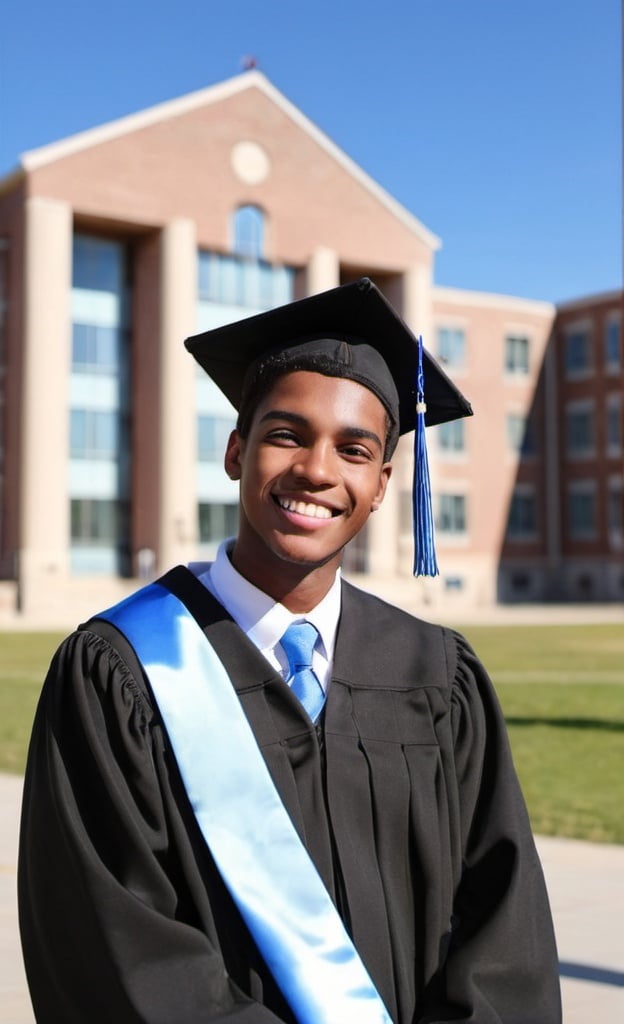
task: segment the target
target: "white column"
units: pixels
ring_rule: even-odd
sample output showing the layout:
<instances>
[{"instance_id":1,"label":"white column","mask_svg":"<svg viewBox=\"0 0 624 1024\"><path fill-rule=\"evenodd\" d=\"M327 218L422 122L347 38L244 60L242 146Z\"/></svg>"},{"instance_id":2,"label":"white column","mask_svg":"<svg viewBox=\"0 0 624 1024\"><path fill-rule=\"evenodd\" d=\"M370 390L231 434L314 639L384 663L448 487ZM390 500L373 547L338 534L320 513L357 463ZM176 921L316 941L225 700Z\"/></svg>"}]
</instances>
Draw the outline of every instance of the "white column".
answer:
<instances>
[{"instance_id":1,"label":"white column","mask_svg":"<svg viewBox=\"0 0 624 1024\"><path fill-rule=\"evenodd\" d=\"M306 294L311 295L334 288L340 284L340 267L338 254L333 250L323 247L317 247L312 253L306 269Z\"/></svg>"},{"instance_id":2,"label":"white column","mask_svg":"<svg viewBox=\"0 0 624 1024\"><path fill-rule=\"evenodd\" d=\"M67 578L70 525L68 492L69 424L68 419L71 354L71 279L72 211L67 203L34 196L25 202L25 224L23 374L21 413L20 491L20 548L19 571L21 609L27 611L49 598L52 587Z\"/></svg>"},{"instance_id":3,"label":"white column","mask_svg":"<svg viewBox=\"0 0 624 1024\"><path fill-rule=\"evenodd\" d=\"M197 364L184 347L184 339L196 331L197 289L197 245L194 222L179 218L168 223L163 230L161 244L160 358L159 511L159 539L158 566L161 571L175 564L194 558L197 534L196 466L197 458L195 377Z\"/></svg>"}]
</instances>

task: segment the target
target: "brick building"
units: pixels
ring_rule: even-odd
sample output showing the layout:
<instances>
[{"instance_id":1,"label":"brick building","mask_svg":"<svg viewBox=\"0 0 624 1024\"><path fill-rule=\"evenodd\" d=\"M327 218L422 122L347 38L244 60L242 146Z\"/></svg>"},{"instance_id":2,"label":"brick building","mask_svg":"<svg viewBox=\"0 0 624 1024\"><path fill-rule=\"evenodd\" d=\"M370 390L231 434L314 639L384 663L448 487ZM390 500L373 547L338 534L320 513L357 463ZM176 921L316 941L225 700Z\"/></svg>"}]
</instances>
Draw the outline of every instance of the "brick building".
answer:
<instances>
[{"instance_id":1,"label":"brick building","mask_svg":"<svg viewBox=\"0 0 624 1024\"><path fill-rule=\"evenodd\" d=\"M182 348L184 336L365 275L371 276L447 366L473 403L477 416L429 436L441 579L414 582L414 592L430 603L455 598L483 604L504 600L574 597L614 600L624 595L622 539L622 367L620 343L621 294L557 309L550 304L435 287L433 270L438 238L375 183L256 70L231 80L23 155L18 169L0 183L0 565L2 607L40 615L66 608L70 618L115 600L143 578L180 561L212 556L219 539L235 530L236 492L220 468L221 453L234 414ZM349 568L389 584L410 573L409 481L410 439L401 442L390 495L348 555ZM593 370L568 374L568 361L581 361L580 323L587 323ZM593 453L578 455L588 408L593 409ZM571 453L562 440L567 428L573 438Z\"/></svg>"}]
</instances>

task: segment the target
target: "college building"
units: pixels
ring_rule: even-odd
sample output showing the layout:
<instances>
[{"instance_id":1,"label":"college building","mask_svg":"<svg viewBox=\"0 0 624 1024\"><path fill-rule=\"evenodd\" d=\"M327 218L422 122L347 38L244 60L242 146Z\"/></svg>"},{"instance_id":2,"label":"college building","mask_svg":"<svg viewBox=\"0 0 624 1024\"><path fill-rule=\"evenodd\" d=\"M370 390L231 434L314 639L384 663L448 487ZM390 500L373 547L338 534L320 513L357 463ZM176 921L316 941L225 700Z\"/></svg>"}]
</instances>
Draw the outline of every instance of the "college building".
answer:
<instances>
[{"instance_id":1,"label":"college building","mask_svg":"<svg viewBox=\"0 0 624 1024\"><path fill-rule=\"evenodd\" d=\"M84 615L105 606L173 564L212 557L220 540L236 531L237 488L222 471L222 452L235 417L232 409L183 348L184 337L367 275L374 280L471 401L475 417L427 431L440 577L412 581L411 437L401 439L388 497L347 553L346 570L391 594L409 582L414 603L545 601L618 601L624 597L622 292L606 294L561 305L435 286L435 255L441 241L378 185L255 69L230 80L25 154L15 171L0 182L0 615Z\"/></svg>"}]
</instances>

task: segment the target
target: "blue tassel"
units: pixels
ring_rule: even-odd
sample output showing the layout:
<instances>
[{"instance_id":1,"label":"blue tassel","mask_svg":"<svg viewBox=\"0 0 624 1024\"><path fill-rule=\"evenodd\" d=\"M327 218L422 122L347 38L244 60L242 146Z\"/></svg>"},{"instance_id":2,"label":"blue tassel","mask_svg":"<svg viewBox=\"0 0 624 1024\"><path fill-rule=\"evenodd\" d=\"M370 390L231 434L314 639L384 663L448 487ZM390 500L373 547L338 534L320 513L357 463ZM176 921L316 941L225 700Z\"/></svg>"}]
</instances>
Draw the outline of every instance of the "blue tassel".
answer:
<instances>
[{"instance_id":1,"label":"blue tassel","mask_svg":"<svg viewBox=\"0 0 624 1024\"><path fill-rule=\"evenodd\" d=\"M422 350L423 352L422 337L418 339L418 364L416 388L416 422L414 444L413 518L414 522L414 576L437 576L439 572L435 551L431 488L425 433L425 414L426 410Z\"/></svg>"}]
</instances>

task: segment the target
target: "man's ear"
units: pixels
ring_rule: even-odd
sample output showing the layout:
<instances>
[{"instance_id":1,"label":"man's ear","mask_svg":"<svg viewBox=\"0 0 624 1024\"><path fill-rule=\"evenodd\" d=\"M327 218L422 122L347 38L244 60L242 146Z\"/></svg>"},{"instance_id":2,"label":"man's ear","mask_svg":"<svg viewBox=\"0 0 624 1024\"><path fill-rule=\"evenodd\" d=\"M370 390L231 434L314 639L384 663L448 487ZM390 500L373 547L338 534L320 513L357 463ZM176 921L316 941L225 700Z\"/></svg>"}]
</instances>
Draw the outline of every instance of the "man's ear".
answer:
<instances>
[{"instance_id":1,"label":"man's ear","mask_svg":"<svg viewBox=\"0 0 624 1024\"><path fill-rule=\"evenodd\" d=\"M243 441L236 429L231 432L226 448L224 459L224 467L228 477L232 480L239 480L241 475L241 466Z\"/></svg>"},{"instance_id":2,"label":"man's ear","mask_svg":"<svg viewBox=\"0 0 624 1024\"><path fill-rule=\"evenodd\" d=\"M392 464L389 462L382 465L380 473L379 489L371 504L371 512L377 511L379 508L384 498L389 480L392 473Z\"/></svg>"}]
</instances>

